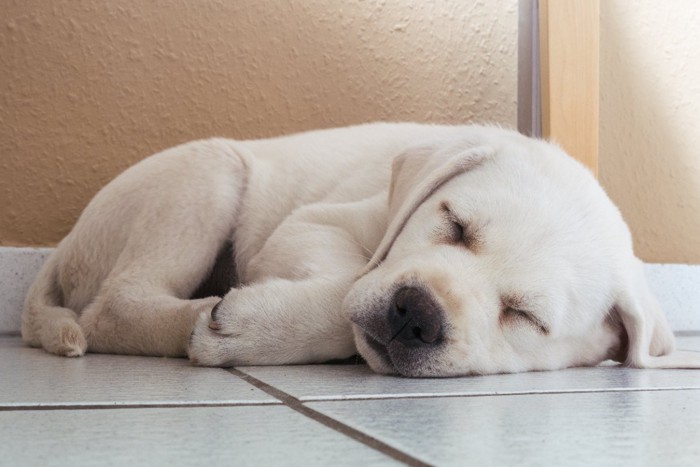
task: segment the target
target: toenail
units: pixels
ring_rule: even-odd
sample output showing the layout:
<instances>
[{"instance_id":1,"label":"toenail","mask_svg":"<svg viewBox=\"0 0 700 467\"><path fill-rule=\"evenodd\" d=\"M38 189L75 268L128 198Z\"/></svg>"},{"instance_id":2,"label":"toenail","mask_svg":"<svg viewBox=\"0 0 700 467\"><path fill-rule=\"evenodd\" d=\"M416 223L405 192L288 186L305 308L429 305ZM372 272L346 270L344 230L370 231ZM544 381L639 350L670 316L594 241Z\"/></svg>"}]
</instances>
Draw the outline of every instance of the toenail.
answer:
<instances>
[{"instance_id":1,"label":"toenail","mask_svg":"<svg viewBox=\"0 0 700 467\"><path fill-rule=\"evenodd\" d=\"M218 309L221 304L223 300L220 300L213 308L210 314L212 321L216 321L216 316Z\"/></svg>"}]
</instances>

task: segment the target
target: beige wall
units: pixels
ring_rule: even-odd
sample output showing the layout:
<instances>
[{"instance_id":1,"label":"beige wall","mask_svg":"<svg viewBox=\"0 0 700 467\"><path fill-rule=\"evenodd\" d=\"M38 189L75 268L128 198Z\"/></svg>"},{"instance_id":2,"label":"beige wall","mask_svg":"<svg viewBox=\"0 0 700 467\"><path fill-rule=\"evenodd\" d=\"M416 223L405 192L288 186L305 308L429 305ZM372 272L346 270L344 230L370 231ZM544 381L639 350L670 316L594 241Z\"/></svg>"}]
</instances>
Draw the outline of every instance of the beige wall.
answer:
<instances>
[{"instance_id":1,"label":"beige wall","mask_svg":"<svg viewBox=\"0 0 700 467\"><path fill-rule=\"evenodd\" d=\"M515 125L517 2L392 0L320 0L276 1L180 0L145 2L138 0L6 0L0 3L0 245L52 245L65 235L88 200L118 172L154 151L191 139L215 135L245 138L376 120L408 120L442 122L491 121ZM694 0L677 0L673 2L606 0L601 3L601 180L632 227L638 254L647 261L700 262L700 111L700 4Z\"/></svg>"},{"instance_id":2,"label":"beige wall","mask_svg":"<svg viewBox=\"0 0 700 467\"><path fill-rule=\"evenodd\" d=\"M300 0L296 1L186 0L158 1L128 0L5 0L0 3L0 236L0 245L52 245L63 237L94 193L124 168L157 150L195 138L218 135L240 138L261 137L301 130L379 120L407 120L441 122L492 121L514 126L516 115L517 0L493 2L455 0L432 2L421 0Z\"/></svg>"},{"instance_id":3,"label":"beige wall","mask_svg":"<svg viewBox=\"0 0 700 467\"><path fill-rule=\"evenodd\" d=\"M602 183L619 206L632 229L638 254L647 261L700 263L700 117L700 3L695 0L675 0L667 3L654 0L603 0L601 4L601 29L600 174Z\"/></svg>"}]
</instances>

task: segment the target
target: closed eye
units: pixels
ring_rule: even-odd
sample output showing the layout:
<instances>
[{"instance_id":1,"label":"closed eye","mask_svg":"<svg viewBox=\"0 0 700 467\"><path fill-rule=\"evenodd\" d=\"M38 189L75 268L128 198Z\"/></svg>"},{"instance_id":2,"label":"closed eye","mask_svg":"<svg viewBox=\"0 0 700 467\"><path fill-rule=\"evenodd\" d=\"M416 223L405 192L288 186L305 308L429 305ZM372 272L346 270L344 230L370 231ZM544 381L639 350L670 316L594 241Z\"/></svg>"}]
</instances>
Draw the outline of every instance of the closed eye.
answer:
<instances>
[{"instance_id":1,"label":"closed eye","mask_svg":"<svg viewBox=\"0 0 700 467\"><path fill-rule=\"evenodd\" d=\"M440 208L444 219L447 224L446 234L445 237L448 242L456 245L465 247L471 251L475 252L478 245L478 239L475 231L470 224L458 218L452 211L447 203L448 202L442 202Z\"/></svg>"},{"instance_id":2,"label":"closed eye","mask_svg":"<svg viewBox=\"0 0 700 467\"><path fill-rule=\"evenodd\" d=\"M462 243L465 237L465 233L463 225L459 222L454 220L449 220L449 238L452 243Z\"/></svg>"},{"instance_id":3,"label":"closed eye","mask_svg":"<svg viewBox=\"0 0 700 467\"><path fill-rule=\"evenodd\" d=\"M545 323L544 323L532 313L524 310L506 306L502 312L502 319L504 318L509 321L517 321L525 323L531 326L540 333L544 335L549 335L549 329Z\"/></svg>"}]
</instances>

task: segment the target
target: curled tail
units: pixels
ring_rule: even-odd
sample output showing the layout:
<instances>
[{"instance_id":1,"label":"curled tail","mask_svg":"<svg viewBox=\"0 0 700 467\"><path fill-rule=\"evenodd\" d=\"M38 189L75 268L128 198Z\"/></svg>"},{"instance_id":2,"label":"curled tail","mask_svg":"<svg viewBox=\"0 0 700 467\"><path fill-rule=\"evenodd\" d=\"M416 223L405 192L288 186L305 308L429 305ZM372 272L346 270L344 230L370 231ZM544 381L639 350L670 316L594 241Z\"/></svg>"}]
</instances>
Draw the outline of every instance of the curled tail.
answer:
<instances>
[{"instance_id":1,"label":"curled tail","mask_svg":"<svg viewBox=\"0 0 700 467\"><path fill-rule=\"evenodd\" d=\"M57 278L57 271L59 260L54 252L42 267L30 288L26 297L22 314L21 332L23 340L29 345L35 347L42 347L48 352L63 356L72 357L82 356L88 347L83 331L77 321L78 316L74 311L61 306L62 294Z\"/></svg>"}]
</instances>

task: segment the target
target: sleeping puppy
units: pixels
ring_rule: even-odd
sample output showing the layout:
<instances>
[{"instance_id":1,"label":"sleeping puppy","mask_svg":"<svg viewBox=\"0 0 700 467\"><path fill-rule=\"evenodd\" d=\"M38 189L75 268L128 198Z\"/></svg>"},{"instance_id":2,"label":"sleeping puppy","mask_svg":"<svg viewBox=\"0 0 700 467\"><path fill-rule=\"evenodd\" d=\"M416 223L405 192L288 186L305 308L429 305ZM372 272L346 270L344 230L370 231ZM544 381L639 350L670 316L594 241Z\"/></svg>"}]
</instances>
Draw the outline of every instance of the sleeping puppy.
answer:
<instances>
[{"instance_id":1,"label":"sleeping puppy","mask_svg":"<svg viewBox=\"0 0 700 467\"><path fill-rule=\"evenodd\" d=\"M593 365L612 358L633 367L700 367L700 356L673 351L673 336L645 281L641 262L634 256L629 232L618 211L589 172L554 145L495 127L404 124L373 124L253 141L215 139L193 142L161 152L128 169L98 193L43 267L28 294L22 318L22 336L28 344L62 356L81 356L85 351L142 355L187 356L196 364L210 366L259 365L321 362L361 354L375 372L408 376L449 376L544 370Z\"/></svg>"}]
</instances>

